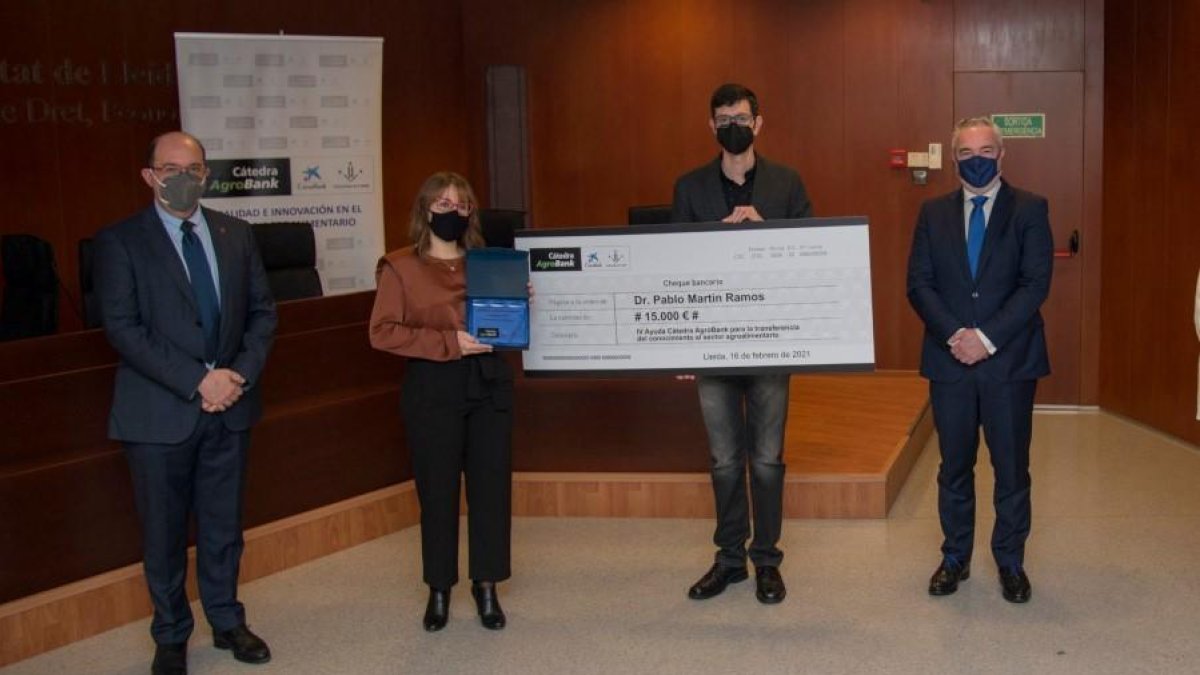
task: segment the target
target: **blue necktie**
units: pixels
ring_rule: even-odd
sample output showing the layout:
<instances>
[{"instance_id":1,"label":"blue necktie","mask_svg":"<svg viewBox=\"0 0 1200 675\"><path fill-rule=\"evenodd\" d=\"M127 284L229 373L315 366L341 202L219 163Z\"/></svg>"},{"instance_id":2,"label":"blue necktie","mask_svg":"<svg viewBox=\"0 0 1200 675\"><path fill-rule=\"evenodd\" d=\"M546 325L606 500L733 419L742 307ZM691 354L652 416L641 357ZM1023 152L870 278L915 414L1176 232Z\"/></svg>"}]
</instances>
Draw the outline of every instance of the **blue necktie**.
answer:
<instances>
[{"instance_id":1,"label":"blue necktie","mask_svg":"<svg viewBox=\"0 0 1200 675\"><path fill-rule=\"evenodd\" d=\"M189 274L194 297L205 337L205 361L212 364L216 361L218 353L218 332L220 313L218 298L209 263L200 240L194 231L195 224L189 221L183 221L181 227L183 231L182 252Z\"/></svg>"},{"instance_id":2,"label":"blue necktie","mask_svg":"<svg viewBox=\"0 0 1200 675\"><path fill-rule=\"evenodd\" d=\"M974 205L970 215L967 239L967 251L970 269L973 278L977 276L978 264L985 236L985 217L983 205L989 197L980 195L970 198Z\"/></svg>"}]
</instances>

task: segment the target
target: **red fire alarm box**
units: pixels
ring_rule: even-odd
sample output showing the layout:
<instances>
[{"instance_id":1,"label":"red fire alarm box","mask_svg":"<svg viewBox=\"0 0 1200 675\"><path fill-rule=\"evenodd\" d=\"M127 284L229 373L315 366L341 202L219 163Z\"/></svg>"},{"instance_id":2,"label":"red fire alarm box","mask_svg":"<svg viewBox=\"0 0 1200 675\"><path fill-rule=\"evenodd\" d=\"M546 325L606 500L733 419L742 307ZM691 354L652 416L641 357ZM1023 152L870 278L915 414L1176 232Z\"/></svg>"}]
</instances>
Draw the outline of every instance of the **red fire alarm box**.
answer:
<instances>
[{"instance_id":1,"label":"red fire alarm box","mask_svg":"<svg viewBox=\"0 0 1200 675\"><path fill-rule=\"evenodd\" d=\"M902 169L907 167L907 150L902 148L894 148L889 150L889 167L895 169Z\"/></svg>"}]
</instances>

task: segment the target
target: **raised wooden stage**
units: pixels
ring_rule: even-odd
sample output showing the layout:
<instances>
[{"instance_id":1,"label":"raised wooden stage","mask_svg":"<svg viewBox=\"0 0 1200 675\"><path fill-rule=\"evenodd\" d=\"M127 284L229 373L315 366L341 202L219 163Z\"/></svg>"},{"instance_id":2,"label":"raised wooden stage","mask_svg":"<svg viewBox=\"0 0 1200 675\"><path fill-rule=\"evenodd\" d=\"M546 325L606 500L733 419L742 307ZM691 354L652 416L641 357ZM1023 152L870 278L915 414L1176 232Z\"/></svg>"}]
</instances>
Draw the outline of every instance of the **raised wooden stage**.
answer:
<instances>
[{"instance_id":1,"label":"raised wooden stage","mask_svg":"<svg viewBox=\"0 0 1200 675\"><path fill-rule=\"evenodd\" d=\"M925 381L912 372L878 372L869 374L793 375L785 449L786 477L785 518L885 518L933 428ZM518 471L514 478L514 513L523 516L661 517L705 517L713 515L713 499L708 474L703 470L707 460L701 429L682 448L666 439L656 447L664 454L686 453L690 470L634 472L620 471ZM650 461L644 458L618 457L613 462L627 466ZM693 390L675 391L670 404L679 404L679 397L696 396ZM661 433L649 422L643 420L642 433ZM530 446L518 444L518 455L531 453ZM684 457L659 457L659 462L684 461ZM615 447L621 439L609 439L615 455L623 454ZM539 456L536 463L546 465L546 459ZM697 408L694 400L683 402ZM561 397L565 392L550 392Z\"/></svg>"}]
</instances>

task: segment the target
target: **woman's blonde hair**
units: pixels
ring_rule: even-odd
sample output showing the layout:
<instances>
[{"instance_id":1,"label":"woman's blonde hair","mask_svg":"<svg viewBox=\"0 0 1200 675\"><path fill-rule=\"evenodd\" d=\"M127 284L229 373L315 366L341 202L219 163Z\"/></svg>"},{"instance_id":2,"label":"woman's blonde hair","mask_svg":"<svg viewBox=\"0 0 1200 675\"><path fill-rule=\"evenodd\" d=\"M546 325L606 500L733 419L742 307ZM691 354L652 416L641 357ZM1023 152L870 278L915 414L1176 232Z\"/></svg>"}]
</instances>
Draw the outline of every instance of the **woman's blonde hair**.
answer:
<instances>
[{"instance_id":1,"label":"woman's blonde hair","mask_svg":"<svg viewBox=\"0 0 1200 675\"><path fill-rule=\"evenodd\" d=\"M457 242L464 248L475 248L485 246L478 214L479 210L475 194L468 181L460 174L449 171L440 171L429 176L422 185L417 194L410 214L409 235L418 254L423 255L428 251L431 234L429 224L430 207L442 194L447 188L453 186L458 193L459 199L464 200L472 206L467 229Z\"/></svg>"}]
</instances>

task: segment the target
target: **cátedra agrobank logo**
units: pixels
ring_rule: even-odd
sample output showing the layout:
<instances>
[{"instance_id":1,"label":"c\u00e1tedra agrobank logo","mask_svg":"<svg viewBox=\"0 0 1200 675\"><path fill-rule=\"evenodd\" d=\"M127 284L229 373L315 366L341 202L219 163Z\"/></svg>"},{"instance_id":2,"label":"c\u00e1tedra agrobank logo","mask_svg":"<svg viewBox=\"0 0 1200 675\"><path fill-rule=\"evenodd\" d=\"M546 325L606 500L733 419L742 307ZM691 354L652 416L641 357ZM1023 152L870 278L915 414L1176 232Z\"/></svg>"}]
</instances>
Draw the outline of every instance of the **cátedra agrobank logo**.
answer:
<instances>
[{"instance_id":1,"label":"c\u00e1tedra agrobank logo","mask_svg":"<svg viewBox=\"0 0 1200 675\"><path fill-rule=\"evenodd\" d=\"M210 172L205 198L245 197L254 196L286 196L292 194L291 183L290 160L286 158L256 158L252 159L233 159L207 160Z\"/></svg>"},{"instance_id":2,"label":"c\u00e1tedra agrobank logo","mask_svg":"<svg viewBox=\"0 0 1200 675\"><path fill-rule=\"evenodd\" d=\"M563 248L533 248L529 250L531 271L582 271L582 256L580 247L565 247Z\"/></svg>"}]
</instances>

